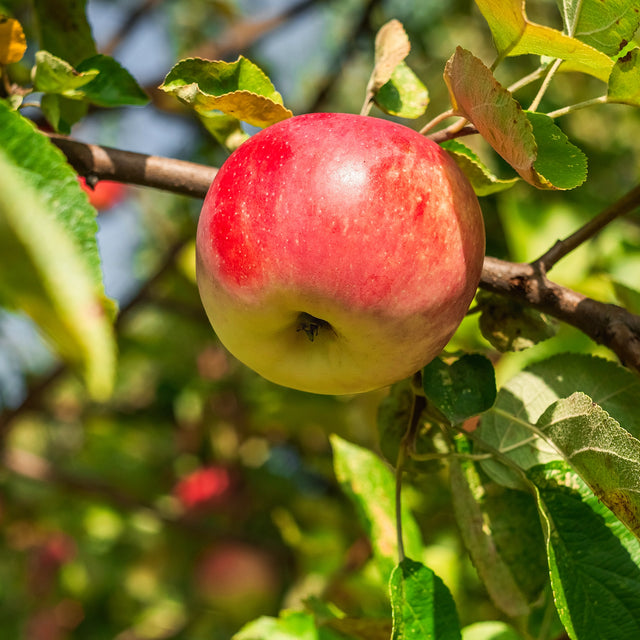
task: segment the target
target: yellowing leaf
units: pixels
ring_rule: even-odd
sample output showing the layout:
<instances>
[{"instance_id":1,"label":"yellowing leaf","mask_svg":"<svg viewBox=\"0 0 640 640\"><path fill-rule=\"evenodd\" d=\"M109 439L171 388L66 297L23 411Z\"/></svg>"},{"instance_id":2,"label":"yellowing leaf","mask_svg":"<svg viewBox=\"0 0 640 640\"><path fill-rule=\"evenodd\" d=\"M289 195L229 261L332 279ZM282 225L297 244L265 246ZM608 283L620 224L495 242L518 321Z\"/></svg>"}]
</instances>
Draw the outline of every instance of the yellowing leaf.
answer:
<instances>
[{"instance_id":1,"label":"yellowing leaf","mask_svg":"<svg viewBox=\"0 0 640 640\"><path fill-rule=\"evenodd\" d=\"M408 55L411 47L409 39L401 23L394 18L381 27L376 36L375 43L375 65L369 83L369 89L374 93L390 80L395 69Z\"/></svg>"},{"instance_id":2,"label":"yellowing leaf","mask_svg":"<svg viewBox=\"0 0 640 640\"><path fill-rule=\"evenodd\" d=\"M24 32L20 23L14 19L0 16L0 65L12 64L21 60L26 50L26 40Z\"/></svg>"},{"instance_id":3,"label":"yellowing leaf","mask_svg":"<svg viewBox=\"0 0 640 640\"><path fill-rule=\"evenodd\" d=\"M213 61L193 58L181 61L172 68L160 88L164 91L173 95L200 113L216 110L258 127L264 127L292 116L292 112L283 106L282 98L262 70L246 58L240 56L235 62Z\"/></svg>"},{"instance_id":4,"label":"yellowing leaf","mask_svg":"<svg viewBox=\"0 0 640 640\"><path fill-rule=\"evenodd\" d=\"M452 106L455 112L472 122L483 137L516 171L522 178L537 188L550 189L571 189L582 183L586 176L586 159L580 150L572 144L548 116L541 114L527 114L507 90L494 77L490 69L468 51L459 47L445 66L444 79L449 89Z\"/></svg>"},{"instance_id":5,"label":"yellowing leaf","mask_svg":"<svg viewBox=\"0 0 640 640\"><path fill-rule=\"evenodd\" d=\"M571 69L586 73L606 82L614 62L605 54L579 40L550 27L531 22L526 15L524 0L476 0L476 4L485 18L492 33L496 47L500 56L514 56L526 54L533 54L566 60L571 65Z\"/></svg>"}]
</instances>

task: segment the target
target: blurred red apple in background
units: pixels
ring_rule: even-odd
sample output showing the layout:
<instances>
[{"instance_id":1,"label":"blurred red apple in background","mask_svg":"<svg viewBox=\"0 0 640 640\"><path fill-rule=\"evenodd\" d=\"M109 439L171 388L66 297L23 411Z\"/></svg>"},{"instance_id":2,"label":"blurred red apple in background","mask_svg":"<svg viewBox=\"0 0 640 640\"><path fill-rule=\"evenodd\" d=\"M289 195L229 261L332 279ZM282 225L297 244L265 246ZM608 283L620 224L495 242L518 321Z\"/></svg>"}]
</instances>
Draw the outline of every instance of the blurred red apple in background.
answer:
<instances>
[{"instance_id":1,"label":"blurred red apple in background","mask_svg":"<svg viewBox=\"0 0 640 640\"><path fill-rule=\"evenodd\" d=\"M106 180L99 180L92 188L84 177L79 176L78 179L82 188L88 195L90 203L99 211L107 210L119 203L125 198L126 192L126 188L124 184L118 182Z\"/></svg>"},{"instance_id":2,"label":"blurred red apple in background","mask_svg":"<svg viewBox=\"0 0 640 640\"><path fill-rule=\"evenodd\" d=\"M185 509L189 510L210 505L223 499L231 486L231 478L228 470L223 467L212 466L198 469L192 472L180 480L174 489L174 494Z\"/></svg>"}]
</instances>

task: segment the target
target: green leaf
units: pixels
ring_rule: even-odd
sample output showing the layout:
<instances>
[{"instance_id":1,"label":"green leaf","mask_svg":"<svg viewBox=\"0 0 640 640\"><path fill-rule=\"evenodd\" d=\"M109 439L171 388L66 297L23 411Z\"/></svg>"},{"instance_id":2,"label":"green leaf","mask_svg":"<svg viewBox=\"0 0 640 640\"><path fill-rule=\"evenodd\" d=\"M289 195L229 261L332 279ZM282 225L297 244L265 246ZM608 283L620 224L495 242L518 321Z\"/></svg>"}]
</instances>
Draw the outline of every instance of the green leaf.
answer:
<instances>
[{"instance_id":1,"label":"green leaf","mask_svg":"<svg viewBox=\"0 0 640 640\"><path fill-rule=\"evenodd\" d=\"M383 581L386 583L397 561L397 543L395 509L395 477L389 467L374 453L332 435L331 442L333 450L335 474L345 493L352 501L357 509L358 515L373 547L373 553ZM420 530L409 510L404 507L402 512L403 542L407 553L419 558L423 550Z\"/></svg>"},{"instance_id":2,"label":"green leaf","mask_svg":"<svg viewBox=\"0 0 640 640\"><path fill-rule=\"evenodd\" d=\"M635 106L640 106L640 48L635 48L617 60L612 70L609 80L607 99L610 102L627 104Z\"/></svg>"},{"instance_id":3,"label":"green leaf","mask_svg":"<svg viewBox=\"0 0 640 640\"><path fill-rule=\"evenodd\" d=\"M605 411L584 394L576 393L566 399L559 400L548 408L537 423L538 428L545 433L595 494L636 536L640 539L640 440L636 439Z\"/></svg>"},{"instance_id":4,"label":"green leaf","mask_svg":"<svg viewBox=\"0 0 640 640\"><path fill-rule=\"evenodd\" d=\"M44 49L74 65L87 58L96 54L96 48L86 14L86 0L34 0L33 3L37 18L37 25L39 33L40 49Z\"/></svg>"},{"instance_id":5,"label":"green leaf","mask_svg":"<svg viewBox=\"0 0 640 640\"><path fill-rule=\"evenodd\" d=\"M82 94L93 104L105 107L115 107L125 105L146 105L149 101L148 96L140 87L131 74L114 59L105 55L95 55L83 61L77 65L77 71L83 73L94 73L98 76L82 87Z\"/></svg>"},{"instance_id":6,"label":"green leaf","mask_svg":"<svg viewBox=\"0 0 640 640\"><path fill-rule=\"evenodd\" d=\"M457 140L449 140L441 143L441 146L446 149L453 158L470 182L477 196L484 196L503 191L511 187L519 181L519 178L501 179L492 174L486 166L472 150Z\"/></svg>"},{"instance_id":7,"label":"green leaf","mask_svg":"<svg viewBox=\"0 0 640 640\"><path fill-rule=\"evenodd\" d=\"M340 633L339 640L389 640L392 630L392 621L385 618L351 618L345 617L340 619L335 619L328 622L326 626Z\"/></svg>"},{"instance_id":8,"label":"green leaf","mask_svg":"<svg viewBox=\"0 0 640 640\"><path fill-rule=\"evenodd\" d=\"M278 618L263 616L247 624L233 636L232 640L359 640L359 636L333 630L330 626L318 624L313 612L282 610ZM339 623L344 620L337 620L334 622Z\"/></svg>"},{"instance_id":9,"label":"green leaf","mask_svg":"<svg viewBox=\"0 0 640 640\"><path fill-rule=\"evenodd\" d=\"M453 424L460 424L466 419L477 415L489 409L493 404L496 398L496 386L493 366L487 358L478 354L465 354L450 365L446 364L441 358L437 358L427 365L422 372L424 390L428 400Z\"/></svg>"},{"instance_id":10,"label":"green leaf","mask_svg":"<svg viewBox=\"0 0 640 640\"><path fill-rule=\"evenodd\" d=\"M526 54L532 54L557 58L570 62L572 69L592 75L606 82L613 64L612 60L603 53L583 42L552 28L531 22L526 15L524 7L525 3L521 0L474 0L488 24L493 36L496 47L500 56L514 56Z\"/></svg>"},{"instance_id":11,"label":"green leaf","mask_svg":"<svg viewBox=\"0 0 640 640\"><path fill-rule=\"evenodd\" d=\"M46 207L58 221L75 240L87 264L88 270L97 288L102 286L102 271L96 239L96 234L98 229L95 209L90 205L87 197L78 184L77 175L69 165L64 155L45 135L37 131L33 124L0 102L0 146L13 162L23 170L25 179L36 189L45 202Z\"/></svg>"},{"instance_id":12,"label":"green leaf","mask_svg":"<svg viewBox=\"0 0 640 640\"><path fill-rule=\"evenodd\" d=\"M640 14L636 0L581 0L581 2L564 0L561 5L566 24L576 38L609 56L614 56L620 52L632 38L640 25Z\"/></svg>"},{"instance_id":13,"label":"green leaf","mask_svg":"<svg viewBox=\"0 0 640 640\"><path fill-rule=\"evenodd\" d=\"M635 314L640 315L640 292L637 288L629 286L626 284L613 279L612 283L617 299L630 311Z\"/></svg>"},{"instance_id":14,"label":"green leaf","mask_svg":"<svg viewBox=\"0 0 640 640\"><path fill-rule=\"evenodd\" d=\"M525 470L537 464L560 459L560 455L556 449L534 433L529 425L535 425L549 406L558 400L569 396L578 391L585 393L638 440L640 435L640 412L636 411L637 399L640 395L640 380L629 371L613 362L584 354L559 354L546 360L528 367L513 378L500 389L494 407L483 415L478 433L482 439ZM481 463L484 470L498 483L513 488L523 488L523 484L515 472L496 460L486 460Z\"/></svg>"},{"instance_id":15,"label":"green leaf","mask_svg":"<svg viewBox=\"0 0 640 640\"><path fill-rule=\"evenodd\" d=\"M462 640L523 640L521 636L510 626L504 622L496 621L486 621L472 624L462 629Z\"/></svg>"},{"instance_id":16,"label":"green leaf","mask_svg":"<svg viewBox=\"0 0 640 640\"><path fill-rule=\"evenodd\" d=\"M525 180L537 188L548 189L566 189L575 187L582 183L586 176L586 162L583 153L568 142L564 135L547 116L539 114L526 114L507 89L501 86L483 62L459 46L445 66L444 78L449 90L452 105L455 112L471 121L485 139L515 170ZM568 166L563 168L562 162L567 162Z\"/></svg>"},{"instance_id":17,"label":"green leaf","mask_svg":"<svg viewBox=\"0 0 640 640\"><path fill-rule=\"evenodd\" d=\"M264 127L292 116L291 112L283 106L282 99L271 82L261 69L241 55L235 62L211 61L194 58L181 61L171 69L160 89L175 96L199 112L219 111L258 127Z\"/></svg>"},{"instance_id":18,"label":"green leaf","mask_svg":"<svg viewBox=\"0 0 640 640\"><path fill-rule=\"evenodd\" d=\"M548 581L548 575L544 542L540 528L532 525L537 515L535 502L528 493L500 487L482 477L473 461L451 458L450 463L450 477L455 517L465 545L472 561L484 585L496 606L510 617L516 617L528 614ZM458 447L461 452L468 452L468 444L459 442Z\"/></svg>"},{"instance_id":19,"label":"green leaf","mask_svg":"<svg viewBox=\"0 0 640 640\"><path fill-rule=\"evenodd\" d=\"M101 292L97 287L77 246L66 230L48 209L46 194L34 184L27 174L13 164L3 150L0 155L0 264L3 276L0 280L0 299L8 307L26 312L38 325L62 356L81 373L92 396L97 399L105 399L111 392L115 371L115 341L111 324L107 316Z\"/></svg>"},{"instance_id":20,"label":"green leaf","mask_svg":"<svg viewBox=\"0 0 640 640\"><path fill-rule=\"evenodd\" d=\"M82 100L72 99L52 93L42 96L40 107L47 121L55 131L67 135L71 134L71 127L77 122L87 115L88 109L88 104Z\"/></svg>"},{"instance_id":21,"label":"green leaf","mask_svg":"<svg viewBox=\"0 0 640 640\"><path fill-rule=\"evenodd\" d=\"M431 569L406 557L393 571L390 581L390 590L393 618L392 640L460 640L461 636L458 616L452 596L440 578Z\"/></svg>"},{"instance_id":22,"label":"green leaf","mask_svg":"<svg viewBox=\"0 0 640 640\"><path fill-rule=\"evenodd\" d=\"M427 88L407 65L403 61L395 69L390 80L381 87L374 96L375 103L385 113L399 117L415 119L424 114L429 102L429 94Z\"/></svg>"},{"instance_id":23,"label":"green leaf","mask_svg":"<svg viewBox=\"0 0 640 640\"><path fill-rule=\"evenodd\" d=\"M537 146L537 155L533 166L537 174L550 185L557 189L572 189L580 185L587 179L587 160L583 152L569 141L567 137L557 126L551 118L544 114L527 112L527 116L533 128L533 133Z\"/></svg>"},{"instance_id":24,"label":"green leaf","mask_svg":"<svg viewBox=\"0 0 640 640\"><path fill-rule=\"evenodd\" d=\"M536 310L525 306L514 300L484 291L479 291L477 297L477 301L481 311L479 322L479 327L483 335L497 350L502 352L523 350L552 337L556 334L556 326L551 318Z\"/></svg>"},{"instance_id":25,"label":"green leaf","mask_svg":"<svg viewBox=\"0 0 640 640\"><path fill-rule=\"evenodd\" d=\"M283 611L279 618L263 616L254 621L247 624L240 631L234 635L232 640L319 640L314 618L312 614L296 611Z\"/></svg>"},{"instance_id":26,"label":"green leaf","mask_svg":"<svg viewBox=\"0 0 640 640\"><path fill-rule=\"evenodd\" d=\"M33 70L34 87L36 91L63 95L67 97L83 97L79 89L93 80L100 73L96 68L82 72L75 69L71 64L47 51L41 50L35 54L36 63Z\"/></svg>"},{"instance_id":27,"label":"green leaf","mask_svg":"<svg viewBox=\"0 0 640 640\"><path fill-rule=\"evenodd\" d=\"M537 488L537 499L545 534L551 579L557 611L570 637L576 639L597 639L636 640L640 635L640 545L610 512L597 501L581 481L565 464L560 462L532 468L528 475Z\"/></svg>"}]
</instances>

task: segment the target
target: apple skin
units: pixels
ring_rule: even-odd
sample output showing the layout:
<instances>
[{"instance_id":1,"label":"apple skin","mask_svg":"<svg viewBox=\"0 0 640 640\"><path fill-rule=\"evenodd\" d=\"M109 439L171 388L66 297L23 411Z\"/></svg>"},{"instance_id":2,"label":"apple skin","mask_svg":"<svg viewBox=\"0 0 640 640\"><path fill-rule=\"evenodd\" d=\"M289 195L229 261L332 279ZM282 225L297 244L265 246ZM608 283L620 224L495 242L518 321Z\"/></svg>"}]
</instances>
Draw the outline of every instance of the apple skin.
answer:
<instances>
[{"instance_id":1,"label":"apple skin","mask_svg":"<svg viewBox=\"0 0 640 640\"><path fill-rule=\"evenodd\" d=\"M408 127L375 117L329 113L313 113L290 118L260 131L238 148L220 168L205 198L198 225L196 247L198 285L205 310L219 339L234 356L270 381L300 390L323 394L351 394L380 388L412 375L437 356L461 322L475 294L481 272L485 246L484 224L478 201L469 182L445 150Z\"/></svg>"}]
</instances>

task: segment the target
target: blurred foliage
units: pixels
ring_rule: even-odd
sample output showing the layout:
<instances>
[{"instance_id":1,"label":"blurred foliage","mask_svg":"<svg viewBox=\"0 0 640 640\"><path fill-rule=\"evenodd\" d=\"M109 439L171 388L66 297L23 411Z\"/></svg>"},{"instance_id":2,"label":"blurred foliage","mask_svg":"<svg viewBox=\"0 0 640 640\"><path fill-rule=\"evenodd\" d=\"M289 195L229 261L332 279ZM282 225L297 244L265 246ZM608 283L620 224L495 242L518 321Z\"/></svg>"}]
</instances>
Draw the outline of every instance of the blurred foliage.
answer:
<instances>
[{"instance_id":1,"label":"blurred foliage","mask_svg":"<svg viewBox=\"0 0 640 640\"><path fill-rule=\"evenodd\" d=\"M377 451L376 410L386 391L345 398L319 397L273 386L234 361L215 339L200 305L193 273L193 240L199 203L160 193L132 189L127 204L135 212L140 233L131 279L144 284L120 305L117 388L109 403L93 404L76 378L62 371L15 316L0 316L0 400L9 424L1 421L4 463L0 473L0 627L5 637L30 640L171 638L226 640L248 621L319 596L353 616L375 616L388 605L386 590L370 567L371 548L333 474L329 433ZM168 0L149 4L139 22L160 21L175 60L213 50L230 62L238 56L230 35L244 37L242 52L264 69L295 113L315 110L359 112L372 65L376 29L393 17L403 22L413 46L408 63L430 91L430 108L416 128L449 106L443 66L459 44L490 64L495 55L488 27L472 1L403 0L315 2L258 37L251 28L263 14L276 15L285 3L223 0ZM530 261L636 184L640 162L640 119L631 107L609 105L577 112L560 120L564 131L589 157L589 178L583 187L567 193L540 192L524 185L482 199L490 255L521 261ZM448 484L436 464L433 472L416 476L407 499L423 530L426 561L453 592L463 624L500 617L472 568L455 527ZM633 300L640 277L640 214L621 219L554 267L553 279L606 302ZM484 351L495 361L499 384L531 361L562 350L604 353L577 331L560 326L557 335L521 353L497 354L479 332L476 316L465 320L449 347ZM601 91L598 81L568 74L552 84L543 102L545 111L593 97ZM219 164L226 154L193 117L189 147L179 152L195 161ZM89 131L99 140L121 126L128 112L107 115L93 112ZM528 57L507 60L498 73L504 85L534 69L536 62ZM35 28L23 1L0 0L0 9L21 18L29 38ZM530 18L558 25L556 2L541 0L531 6ZM191 115L156 95L147 110L190 119ZM503 162L478 141L471 142L498 174L509 178ZM92 4L109 5L124 25L132 3L116 0ZM202 469L216 470L207 482L184 482ZM39 392L38 379L54 376ZM14 78L25 71L16 64Z\"/></svg>"}]
</instances>

